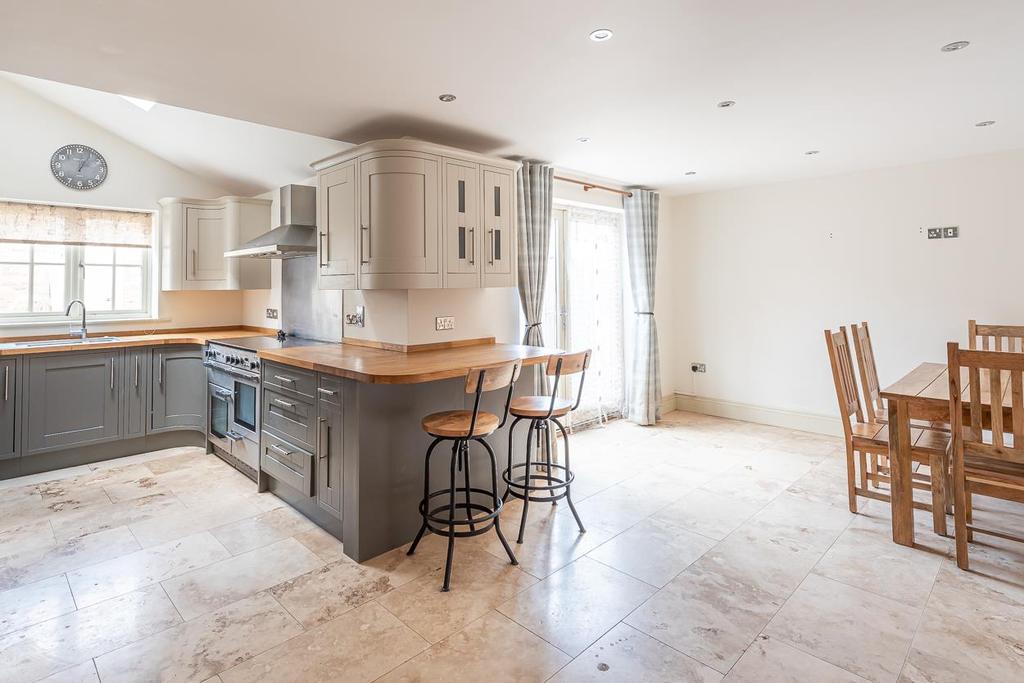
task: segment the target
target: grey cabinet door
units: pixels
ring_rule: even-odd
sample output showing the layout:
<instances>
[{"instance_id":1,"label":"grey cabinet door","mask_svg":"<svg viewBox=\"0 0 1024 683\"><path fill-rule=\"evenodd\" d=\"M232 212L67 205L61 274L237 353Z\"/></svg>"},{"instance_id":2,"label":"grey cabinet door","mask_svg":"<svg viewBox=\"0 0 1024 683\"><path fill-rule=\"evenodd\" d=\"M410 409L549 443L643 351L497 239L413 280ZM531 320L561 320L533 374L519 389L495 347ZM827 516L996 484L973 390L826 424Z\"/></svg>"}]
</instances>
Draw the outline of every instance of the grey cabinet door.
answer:
<instances>
[{"instance_id":1,"label":"grey cabinet door","mask_svg":"<svg viewBox=\"0 0 1024 683\"><path fill-rule=\"evenodd\" d=\"M515 286L514 272L515 241L512 199L513 178L510 172L501 170L484 168L482 172L484 248L483 255L483 287Z\"/></svg>"},{"instance_id":2,"label":"grey cabinet door","mask_svg":"<svg viewBox=\"0 0 1024 683\"><path fill-rule=\"evenodd\" d=\"M446 159L444 185L444 237L445 287L479 287L480 257L482 242L478 208L480 196L479 182L480 172L478 165Z\"/></svg>"},{"instance_id":3,"label":"grey cabinet door","mask_svg":"<svg viewBox=\"0 0 1024 683\"><path fill-rule=\"evenodd\" d=\"M18 363L16 358L0 359L0 459L15 457L20 453L18 447L17 370Z\"/></svg>"},{"instance_id":4,"label":"grey cabinet door","mask_svg":"<svg viewBox=\"0 0 1024 683\"><path fill-rule=\"evenodd\" d=\"M339 519L342 517L342 488L343 414L341 405L327 400L318 400L316 485L317 501L320 508Z\"/></svg>"},{"instance_id":5,"label":"grey cabinet door","mask_svg":"<svg viewBox=\"0 0 1024 683\"><path fill-rule=\"evenodd\" d=\"M25 438L25 455L117 439L121 432L119 404L123 350L118 350L68 353L51 353L28 357L26 361L25 402L26 411L23 426Z\"/></svg>"},{"instance_id":6,"label":"grey cabinet door","mask_svg":"<svg viewBox=\"0 0 1024 683\"><path fill-rule=\"evenodd\" d=\"M125 438L132 438L145 435L147 425L150 366L150 350L141 348L126 348L125 353L125 363L123 375L122 406L122 412L124 423L123 434Z\"/></svg>"},{"instance_id":7,"label":"grey cabinet door","mask_svg":"<svg viewBox=\"0 0 1024 683\"><path fill-rule=\"evenodd\" d=\"M202 349L197 346L160 348L152 350L152 389L151 418L148 431L152 433L185 428L205 430L205 413L207 393L206 369L202 361Z\"/></svg>"},{"instance_id":8,"label":"grey cabinet door","mask_svg":"<svg viewBox=\"0 0 1024 683\"><path fill-rule=\"evenodd\" d=\"M357 162L353 160L321 174L318 181L318 262L321 288L355 288L358 257L357 247L358 225L358 202L356 168Z\"/></svg>"}]
</instances>

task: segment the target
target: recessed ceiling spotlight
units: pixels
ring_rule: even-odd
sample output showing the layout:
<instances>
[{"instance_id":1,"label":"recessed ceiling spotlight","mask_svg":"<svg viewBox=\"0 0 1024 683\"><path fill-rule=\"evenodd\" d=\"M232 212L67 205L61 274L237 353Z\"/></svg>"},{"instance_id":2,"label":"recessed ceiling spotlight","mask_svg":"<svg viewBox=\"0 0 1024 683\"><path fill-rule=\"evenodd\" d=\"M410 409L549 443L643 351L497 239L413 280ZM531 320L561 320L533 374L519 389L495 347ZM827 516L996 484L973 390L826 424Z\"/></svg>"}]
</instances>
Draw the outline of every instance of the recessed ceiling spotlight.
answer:
<instances>
[{"instance_id":1,"label":"recessed ceiling spotlight","mask_svg":"<svg viewBox=\"0 0 1024 683\"><path fill-rule=\"evenodd\" d=\"M957 41L945 45L941 47L941 51L946 52L953 52L961 50L970 45L969 41Z\"/></svg>"},{"instance_id":2,"label":"recessed ceiling spotlight","mask_svg":"<svg viewBox=\"0 0 1024 683\"><path fill-rule=\"evenodd\" d=\"M984 120L986 121L981 121L975 124L976 127L988 127L993 125L997 122L993 120Z\"/></svg>"},{"instance_id":3,"label":"recessed ceiling spotlight","mask_svg":"<svg viewBox=\"0 0 1024 683\"><path fill-rule=\"evenodd\" d=\"M809 150L804 153L806 155L816 155L820 153L820 150Z\"/></svg>"},{"instance_id":4,"label":"recessed ceiling spotlight","mask_svg":"<svg viewBox=\"0 0 1024 683\"><path fill-rule=\"evenodd\" d=\"M590 40L596 42L604 42L610 40L613 36L613 30L605 28L601 28L590 32L589 37Z\"/></svg>"},{"instance_id":5,"label":"recessed ceiling spotlight","mask_svg":"<svg viewBox=\"0 0 1024 683\"><path fill-rule=\"evenodd\" d=\"M688 171L684 173L687 176L691 176L696 175L696 171Z\"/></svg>"},{"instance_id":6,"label":"recessed ceiling spotlight","mask_svg":"<svg viewBox=\"0 0 1024 683\"><path fill-rule=\"evenodd\" d=\"M729 108L735 106L736 102L729 100L724 100L726 101L721 101L717 103L717 107L722 108Z\"/></svg>"},{"instance_id":7,"label":"recessed ceiling spotlight","mask_svg":"<svg viewBox=\"0 0 1024 683\"><path fill-rule=\"evenodd\" d=\"M120 97L146 112L150 111L155 106L156 102L125 95L121 95Z\"/></svg>"},{"instance_id":8,"label":"recessed ceiling spotlight","mask_svg":"<svg viewBox=\"0 0 1024 683\"><path fill-rule=\"evenodd\" d=\"M457 99L455 95L447 93L438 96L438 99L442 102L449 103L454 101Z\"/></svg>"},{"instance_id":9,"label":"recessed ceiling spotlight","mask_svg":"<svg viewBox=\"0 0 1024 683\"><path fill-rule=\"evenodd\" d=\"M591 139L588 137L580 137L575 140L579 143L586 143L590 142Z\"/></svg>"}]
</instances>

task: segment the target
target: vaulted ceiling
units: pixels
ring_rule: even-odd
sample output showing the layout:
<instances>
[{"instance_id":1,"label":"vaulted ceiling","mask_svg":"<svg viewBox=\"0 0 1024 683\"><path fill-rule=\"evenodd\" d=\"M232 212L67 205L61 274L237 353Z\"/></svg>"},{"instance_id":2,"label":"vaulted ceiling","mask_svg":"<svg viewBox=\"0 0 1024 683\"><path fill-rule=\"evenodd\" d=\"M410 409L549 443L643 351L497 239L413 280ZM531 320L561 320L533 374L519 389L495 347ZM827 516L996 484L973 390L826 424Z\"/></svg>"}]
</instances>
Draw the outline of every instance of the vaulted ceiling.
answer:
<instances>
[{"instance_id":1,"label":"vaulted ceiling","mask_svg":"<svg viewBox=\"0 0 1024 683\"><path fill-rule=\"evenodd\" d=\"M1024 4L1018 0L860 0L856 2L734 0L646 0L630 3L607 0L462 0L346 2L299 0L287 2L164 0L53 2L1 1L0 69L348 142L407 134L502 155L545 159L563 168L682 193L1024 147ZM613 39L594 43L587 35L596 28L612 28ZM965 50L942 53L940 46L958 40L971 41ZM456 94L454 103L439 102L440 93ZM716 107L724 99L737 102L732 108ZM975 127L982 120L996 120L996 126Z\"/></svg>"}]
</instances>

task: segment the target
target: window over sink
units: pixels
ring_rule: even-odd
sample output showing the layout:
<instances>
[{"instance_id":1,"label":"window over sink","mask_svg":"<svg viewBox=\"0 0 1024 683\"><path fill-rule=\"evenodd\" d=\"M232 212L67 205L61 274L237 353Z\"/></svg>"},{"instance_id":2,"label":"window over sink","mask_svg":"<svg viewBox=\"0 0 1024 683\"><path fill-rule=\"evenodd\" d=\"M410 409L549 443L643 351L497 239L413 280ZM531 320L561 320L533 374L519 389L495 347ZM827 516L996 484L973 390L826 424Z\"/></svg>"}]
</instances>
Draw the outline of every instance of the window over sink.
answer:
<instances>
[{"instance_id":1,"label":"window over sink","mask_svg":"<svg viewBox=\"0 0 1024 683\"><path fill-rule=\"evenodd\" d=\"M152 310L152 279L151 274L154 215L150 212L117 210L21 202L0 201L0 323L54 322L64 320L67 303L77 298L84 301L91 319L125 319L150 317Z\"/></svg>"}]
</instances>

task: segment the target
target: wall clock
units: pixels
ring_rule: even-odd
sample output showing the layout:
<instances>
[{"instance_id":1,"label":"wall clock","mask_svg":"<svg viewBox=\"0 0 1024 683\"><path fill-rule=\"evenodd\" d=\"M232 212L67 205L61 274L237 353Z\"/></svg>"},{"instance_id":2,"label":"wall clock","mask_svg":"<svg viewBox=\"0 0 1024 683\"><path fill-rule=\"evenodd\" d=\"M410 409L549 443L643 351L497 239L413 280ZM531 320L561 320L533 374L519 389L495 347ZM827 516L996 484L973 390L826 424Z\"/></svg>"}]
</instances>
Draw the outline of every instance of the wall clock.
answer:
<instances>
[{"instance_id":1,"label":"wall clock","mask_svg":"<svg viewBox=\"0 0 1024 683\"><path fill-rule=\"evenodd\" d=\"M53 153L50 164L52 173L57 180L67 187L76 190L87 190L95 188L102 184L106 178L108 169L106 161L103 156L94 149L85 145L75 144L69 144L60 148Z\"/></svg>"}]
</instances>

